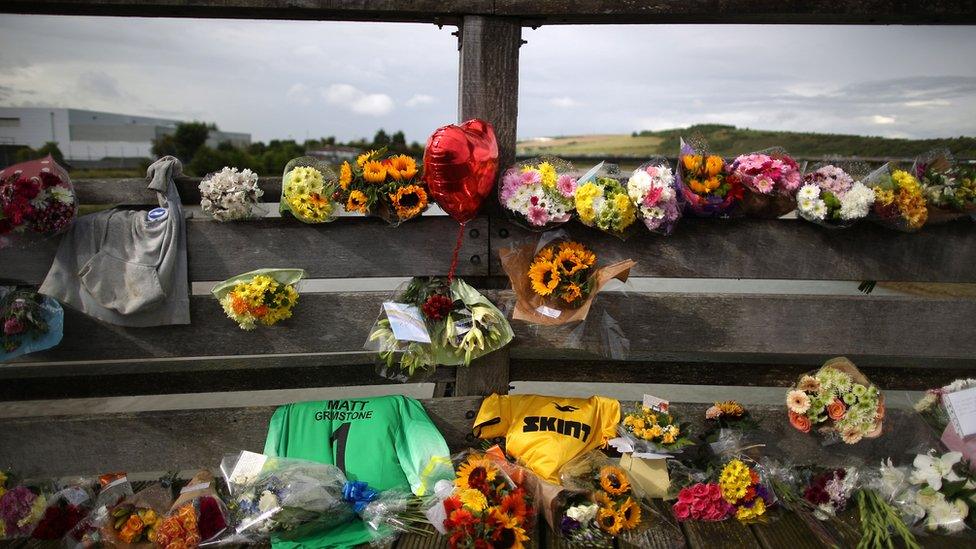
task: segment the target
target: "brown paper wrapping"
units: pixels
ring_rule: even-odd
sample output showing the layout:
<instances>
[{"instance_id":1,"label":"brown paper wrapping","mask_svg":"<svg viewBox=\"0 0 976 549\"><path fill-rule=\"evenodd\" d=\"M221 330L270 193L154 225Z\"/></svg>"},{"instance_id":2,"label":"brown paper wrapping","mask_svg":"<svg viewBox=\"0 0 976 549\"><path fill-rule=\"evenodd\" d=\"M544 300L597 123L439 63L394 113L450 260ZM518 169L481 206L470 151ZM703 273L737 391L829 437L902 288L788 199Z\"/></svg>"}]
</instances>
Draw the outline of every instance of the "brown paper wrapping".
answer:
<instances>
[{"instance_id":1,"label":"brown paper wrapping","mask_svg":"<svg viewBox=\"0 0 976 549\"><path fill-rule=\"evenodd\" d=\"M850 376L854 382L866 386L871 386L872 384L868 379L850 360L845 357L836 357L824 363L823 367L829 367L844 373ZM876 438L881 435L882 431L885 406L883 394L879 394L879 406L882 411L881 418L877 419L875 428L870 432L865 434L863 438Z\"/></svg>"},{"instance_id":2,"label":"brown paper wrapping","mask_svg":"<svg viewBox=\"0 0 976 549\"><path fill-rule=\"evenodd\" d=\"M190 487L197 485L207 485L199 489L182 492L170 507L170 513L172 513L184 505L199 497L210 496L218 500L220 499L215 491L214 482L214 475L209 471L205 470L201 470L193 476L191 480L185 486Z\"/></svg>"},{"instance_id":3,"label":"brown paper wrapping","mask_svg":"<svg viewBox=\"0 0 976 549\"><path fill-rule=\"evenodd\" d=\"M499 253L501 262L516 295L516 304L512 318L540 325L556 326L584 320L597 294L607 282L615 278L623 282L627 280L631 269L637 263L632 260L626 260L597 268L591 276L592 283L590 293L582 305L574 309L558 306L554 302L536 294L532 289L528 274L528 270L535 256L535 245L531 244L512 249L501 249ZM554 318L541 314L536 310L541 306L547 306L562 311L560 317Z\"/></svg>"}]
</instances>

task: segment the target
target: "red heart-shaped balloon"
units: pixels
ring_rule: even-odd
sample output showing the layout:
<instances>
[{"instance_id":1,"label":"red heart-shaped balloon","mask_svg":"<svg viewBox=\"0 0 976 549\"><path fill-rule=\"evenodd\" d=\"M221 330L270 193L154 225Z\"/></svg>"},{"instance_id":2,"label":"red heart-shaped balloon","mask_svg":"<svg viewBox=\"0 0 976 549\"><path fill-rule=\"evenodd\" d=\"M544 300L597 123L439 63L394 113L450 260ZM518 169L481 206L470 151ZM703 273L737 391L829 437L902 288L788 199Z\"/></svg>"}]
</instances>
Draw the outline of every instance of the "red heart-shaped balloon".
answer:
<instances>
[{"instance_id":1,"label":"red heart-shaped balloon","mask_svg":"<svg viewBox=\"0 0 976 549\"><path fill-rule=\"evenodd\" d=\"M492 124L480 119L472 119L460 125L448 125L437 129L428 140L424 156L424 177L432 196L444 211L462 224L474 218L483 202L493 189L498 166L498 147Z\"/></svg>"}]
</instances>

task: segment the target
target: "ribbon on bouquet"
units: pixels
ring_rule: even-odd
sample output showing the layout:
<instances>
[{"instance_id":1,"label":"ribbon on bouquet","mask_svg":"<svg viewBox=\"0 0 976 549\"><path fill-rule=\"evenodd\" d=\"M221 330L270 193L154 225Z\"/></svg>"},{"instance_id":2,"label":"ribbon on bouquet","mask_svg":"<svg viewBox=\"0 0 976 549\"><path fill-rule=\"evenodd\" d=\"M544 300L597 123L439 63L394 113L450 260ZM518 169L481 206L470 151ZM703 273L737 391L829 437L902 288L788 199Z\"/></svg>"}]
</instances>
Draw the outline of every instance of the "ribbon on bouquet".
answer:
<instances>
[{"instance_id":1,"label":"ribbon on bouquet","mask_svg":"<svg viewBox=\"0 0 976 549\"><path fill-rule=\"evenodd\" d=\"M369 487L367 483L362 481L347 481L343 487L343 497L345 501L353 505L354 510L358 513L362 513L368 504L373 501L379 496L379 492Z\"/></svg>"}]
</instances>

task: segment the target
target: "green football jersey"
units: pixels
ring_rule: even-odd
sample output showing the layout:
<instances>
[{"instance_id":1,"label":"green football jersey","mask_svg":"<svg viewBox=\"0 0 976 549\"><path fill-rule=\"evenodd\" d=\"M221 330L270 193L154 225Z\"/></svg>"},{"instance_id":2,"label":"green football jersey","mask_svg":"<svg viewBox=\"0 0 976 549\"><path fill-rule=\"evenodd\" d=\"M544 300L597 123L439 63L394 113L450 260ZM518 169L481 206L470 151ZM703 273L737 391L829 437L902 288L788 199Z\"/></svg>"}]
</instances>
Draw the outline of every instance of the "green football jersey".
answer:
<instances>
[{"instance_id":1,"label":"green football jersey","mask_svg":"<svg viewBox=\"0 0 976 549\"><path fill-rule=\"evenodd\" d=\"M332 464L342 469L350 480L365 481L372 489L410 491L417 495L425 495L439 479L453 479L449 450L443 437L432 422L419 401L400 395L370 398L317 401L291 404L279 407L271 418L264 454L271 456L297 458ZM274 540L274 549L315 549L329 547L349 547L371 541L370 529L361 521L354 521L322 534L301 540Z\"/></svg>"}]
</instances>

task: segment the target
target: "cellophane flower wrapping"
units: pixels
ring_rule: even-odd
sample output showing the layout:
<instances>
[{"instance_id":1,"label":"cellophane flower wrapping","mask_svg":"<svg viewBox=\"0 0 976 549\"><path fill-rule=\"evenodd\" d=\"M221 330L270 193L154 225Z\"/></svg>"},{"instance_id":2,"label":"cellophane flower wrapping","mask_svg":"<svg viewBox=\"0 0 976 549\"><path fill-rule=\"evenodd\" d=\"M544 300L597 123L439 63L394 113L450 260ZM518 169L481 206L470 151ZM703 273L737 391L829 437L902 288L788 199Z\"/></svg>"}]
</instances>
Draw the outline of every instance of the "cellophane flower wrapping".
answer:
<instances>
[{"instance_id":1,"label":"cellophane flower wrapping","mask_svg":"<svg viewBox=\"0 0 976 549\"><path fill-rule=\"evenodd\" d=\"M625 182L619 181L620 174L614 173L615 165L611 169L601 170L586 178L578 180L574 197L576 214L581 223L587 226L596 228L625 241L636 229L637 217L637 207L630 198Z\"/></svg>"},{"instance_id":2,"label":"cellophane flower wrapping","mask_svg":"<svg viewBox=\"0 0 976 549\"><path fill-rule=\"evenodd\" d=\"M646 162L633 171L627 182L627 192L637 208L637 215L650 232L666 236L670 235L682 216L684 205L683 195L678 189L674 172L667 159L657 157Z\"/></svg>"},{"instance_id":3,"label":"cellophane flower wrapping","mask_svg":"<svg viewBox=\"0 0 976 549\"><path fill-rule=\"evenodd\" d=\"M883 394L856 367L851 361L843 357L837 357L826 362L820 369L803 375L786 395L787 411L791 425L805 434L815 428L832 439L838 438L847 444L855 444L865 438L875 438L881 435L885 410Z\"/></svg>"},{"instance_id":4,"label":"cellophane flower wrapping","mask_svg":"<svg viewBox=\"0 0 976 549\"><path fill-rule=\"evenodd\" d=\"M599 291L611 280L628 281L630 269L637 263L630 259L601 265L599 256L582 243L570 239L569 235L562 231L554 231L500 250L500 260L515 293L516 301L512 318L543 326L554 326L584 322Z\"/></svg>"},{"instance_id":5,"label":"cellophane flower wrapping","mask_svg":"<svg viewBox=\"0 0 976 549\"><path fill-rule=\"evenodd\" d=\"M193 549L224 534L228 527L228 512L216 489L214 475L209 471L204 470L195 474L181 490L179 495L155 529L154 541L157 547L164 549Z\"/></svg>"},{"instance_id":6,"label":"cellophane flower wrapping","mask_svg":"<svg viewBox=\"0 0 976 549\"><path fill-rule=\"evenodd\" d=\"M266 268L248 272L231 278L215 285L211 292L218 301L228 317L238 323L239 327L244 330L253 330L257 325L270 326L291 317L299 297L297 286L306 275L305 271L301 269Z\"/></svg>"},{"instance_id":7,"label":"cellophane flower wrapping","mask_svg":"<svg viewBox=\"0 0 976 549\"><path fill-rule=\"evenodd\" d=\"M203 212L215 220L221 222L245 220L263 217L267 211L261 201L264 191L258 186L259 176L249 169L239 170L235 167L225 167L219 171L209 174L199 183L199 189L201 196L201 207Z\"/></svg>"},{"instance_id":8,"label":"cellophane flower wrapping","mask_svg":"<svg viewBox=\"0 0 976 549\"><path fill-rule=\"evenodd\" d=\"M918 179L910 172L889 164L885 164L870 173L863 182L875 192L875 201L869 218L882 226L903 232L916 232L926 224L929 212L927 202Z\"/></svg>"},{"instance_id":9,"label":"cellophane flower wrapping","mask_svg":"<svg viewBox=\"0 0 976 549\"><path fill-rule=\"evenodd\" d=\"M68 548L77 549L88 547L98 546L104 538L105 531L104 527L108 526L111 516L111 511L121 502L133 496L133 487L124 473L110 473L102 475L98 478L99 489L90 513L77 523L63 538L64 546Z\"/></svg>"},{"instance_id":10,"label":"cellophane flower wrapping","mask_svg":"<svg viewBox=\"0 0 976 549\"><path fill-rule=\"evenodd\" d=\"M32 484L12 482L5 473L0 472L0 517L0 540L8 540L29 537L38 523L43 518L47 505L49 494L44 487Z\"/></svg>"},{"instance_id":11,"label":"cellophane flower wrapping","mask_svg":"<svg viewBox=\"0 0 976 549\"><path fill-rule=\"evenodd\" d=\"M286 164L282 178L282 188L279 209L282 214L287 212L300 221L312 224L333 222L340 213L340 207L335 198L338 190L338 177L328 164L313 157L306 156L293 159Z\"/></svg>"},{"instance_id":12,"label":"cellophane flower wrapping","mask_svg":"<svg viewBox=\"0 0 976 549\"><path fill-rule=\"evenodd\" d=\"M523 468L507 461L503 453L497 446L485 451L468 450L452 457L456 473L453 483L442 479L435 487L435 497L426 515L436 529L447 537L451 547L489 547L493 546L514 547L529 546L536 519L536 504L531 491L526 485L528 472Z\"/></svg>"},{"instance_id":13,"label":"cellophane flower wrapping","mask_svg":"<svg viewBox=\"0 0 976 549\"><path fill-rule=\"evenodd\" d=\"M739 182L745 189L740 205L743 213L749 216L767 218L777 218L794 210L796 206L796 194L802 183L800 168L793 158L779 147L738 156L731 164L729 178Z\"/></svg>"},{"instance_id":14,"label":"cellophane flower wrapping","mask_svg":"<svg viewBox=\"0 0 976 549\"><path fill-rule=\"evenodd\" d=\"M410 494L393 491L380 492L372 489L364 482L351 482L340 469L333 465L298 459L266 456L249 452L224 457L220 467L230 494L228 504L231 525L221 543L263 544L272 539L295 540L325 532L340 525L362 518L371 527L375 540L385 539L396 534L398 526L405 524L403 515L412 500Z\"/></svg>"},{"instance_id":15,"label":"cellophane flower wrapping","mask_svg":"<svg viewBox=\"0 0 976 549\"><path fill-rule=\"evenodd\" d=\"M52 348L60 343L63 333L63 309L55 299L38 294L33 288L6 286L0 286L0 342L0 363L8 361L23 355Z\"/></svg>"},{"instance_id":16,"label":"cellophane flower wrapping","mask_svg":"<svg viewBox=\"0 0 976 549\"><path fill-rule=\"evenodd\" d=\"M851 539L860 535L856 528L838 516L839 512L848 517L857 506L856 493L862 486L861 467L848 466L842 468L826 469L819 467L802 466L789 460L782 461L763 458L762 463L771 487L775 493L778 505L801 520L823 546L838 547L843 545L842 538Z\"/></svg>"},{"instance_id":17,"label":"cellophane flower wrapping","mask_svg":"<svg viewBox=\"0 0 976 549\"><path fill-rule=\"evenodd\" d=\"M77 196L66 170L55 162L51 155L41 159L16 164L0 170L0 249L10 246L27 246L49 237L65 232L77 216L78 208Z\"/></svg>"},{"instance_id":18,"label":"cellophane flower wrapping","mask_svg":"<svg viewBox=\"0 0 976 549\"><path fill-rule=\"evenodd\" d=\"M94 479L80 478L60 483L56 492L47 498L47 506L31 534L34 539L50 541L62 539L89 515L95 504L95 497L93 489Z\"/></svg>"},{"instance_id":19,"label":"cellophane flower wrapping","mask_svg":"<svg viewBox=\"0 0 976 549\"><path fill-rule=\"evenodd\" d=\"M804 174L803 183L797 192L796 200L798 217L827 228L846 228L867 217L870 213L875 200L875 191L860 181L869 173L868 165L856 161L826 160L815 165Z\"/></svg>"},{"instance_id":20,"label":"cellophane flower wrapping","mask_svg":"<svg viewBox=\"0 0 976 549\"><path fill-rule=\"evenodd\" d=\"M547 156L521 161L507 169L499 182L498 193L500 203L513 221L522 227L534 231L545 231L553 229L570 220L575 207L575 193L577 185L577 175L572 164L562 159Z\"/></svg>"},{"instance_id":21,"label":"cellophane flower wrapping","mask_svg":"<svg viewBox=\"0 0 976 549\"><path fill-rule=\"evenodd\" d=\"M403 381L430 374L437 365L456 366L468 366L472 361L502 348L511 341L513 334L511 326L503 313L482 294L459 278L449 281L441 277L418 277L400 286L382 307L378 318L371 329L364 348L378 353L380 373L388 378Z\"/></svg>"},{"instance_id":22,"label":"cellophane flower wrapping","mask_svg":"<svg viewBox=\"0 0 976 549\"><path fill-rule=\"evenodd\" d=\"M945 402L945 397L949 394L970 389L976 388L976 379L957 379L946 386L929 390L914 404L914 408L947 449L961 453L968 465L976 471L976 438L959 433L951 421Z\"/></svg>"},{"instance_id":23,"label":"cellophane flower wrapping","mask_svg":"<svg viewBox=\"0 0 976 549\"><path fill-rule=\"evenodd\" d=\"M165 514L172 504L172 488L168 483L156 482L141 490L108 509L107 522L101 526L101 545L107 547L129 548L134 547L152 547L155 542L155 536Z\"/></svg>"},{"instance_id":24,"label":"cellophane flower wrapping","mask_svg":"<svg viewBox=\"0 0 976 549\"><path fill-rule=\"evenodd\" d=\"M419 216L428 209L430 202L429 191L423 179L422 166L413 158L404 154L391 154L385 149L366 151L357 157L355 163L343 162L339 168L338 189L337 196L347 211L376 216L395 226Z\"/></svg>"},{"instance_id":25,"label":"cellophane flower wrapping","mask_svg":"<svg viewBox=\"0 0 976 549\"><path fill-rule=\"evenodd\" d=\"M699 139L687 142L681 137L677 168L675 171L676 183L688 212L698 217L727 217L734 214L738 202L743 196L743 187L737 179L728 177L730 172L729 167L721 156L710 154L703 140Z\"/></svg>"},{"instance_id":26,"label":"cellophane flower wrapping","mask_svg":"<svg viewBox=\"0 0 976 549\"><path fill-rule=\"evenodd\" d=\"M948 149L943 148L930 151L917 157L910 172L920 181L929 212L928 223L943 223L973 214L976 210L976 170L956 165L952 154Z\"/></svg>"},{"instance_id":27,"label":"cellophane flower wrapping","mask_svg":"<svg viewBox=\"0 0 976 549\"><path fill-rule=\"evenodd\" d=\"M622 421L618 426L618 436L626 438L635 454L652 454L671 455L680 454L683 449L694 444L689 434L689 424L681 422L679 418L672 414L670 407L666 410L657 410L644 406L642 402L636 402L631 410L625 410Z\"/></svg>"}]
</instances>

